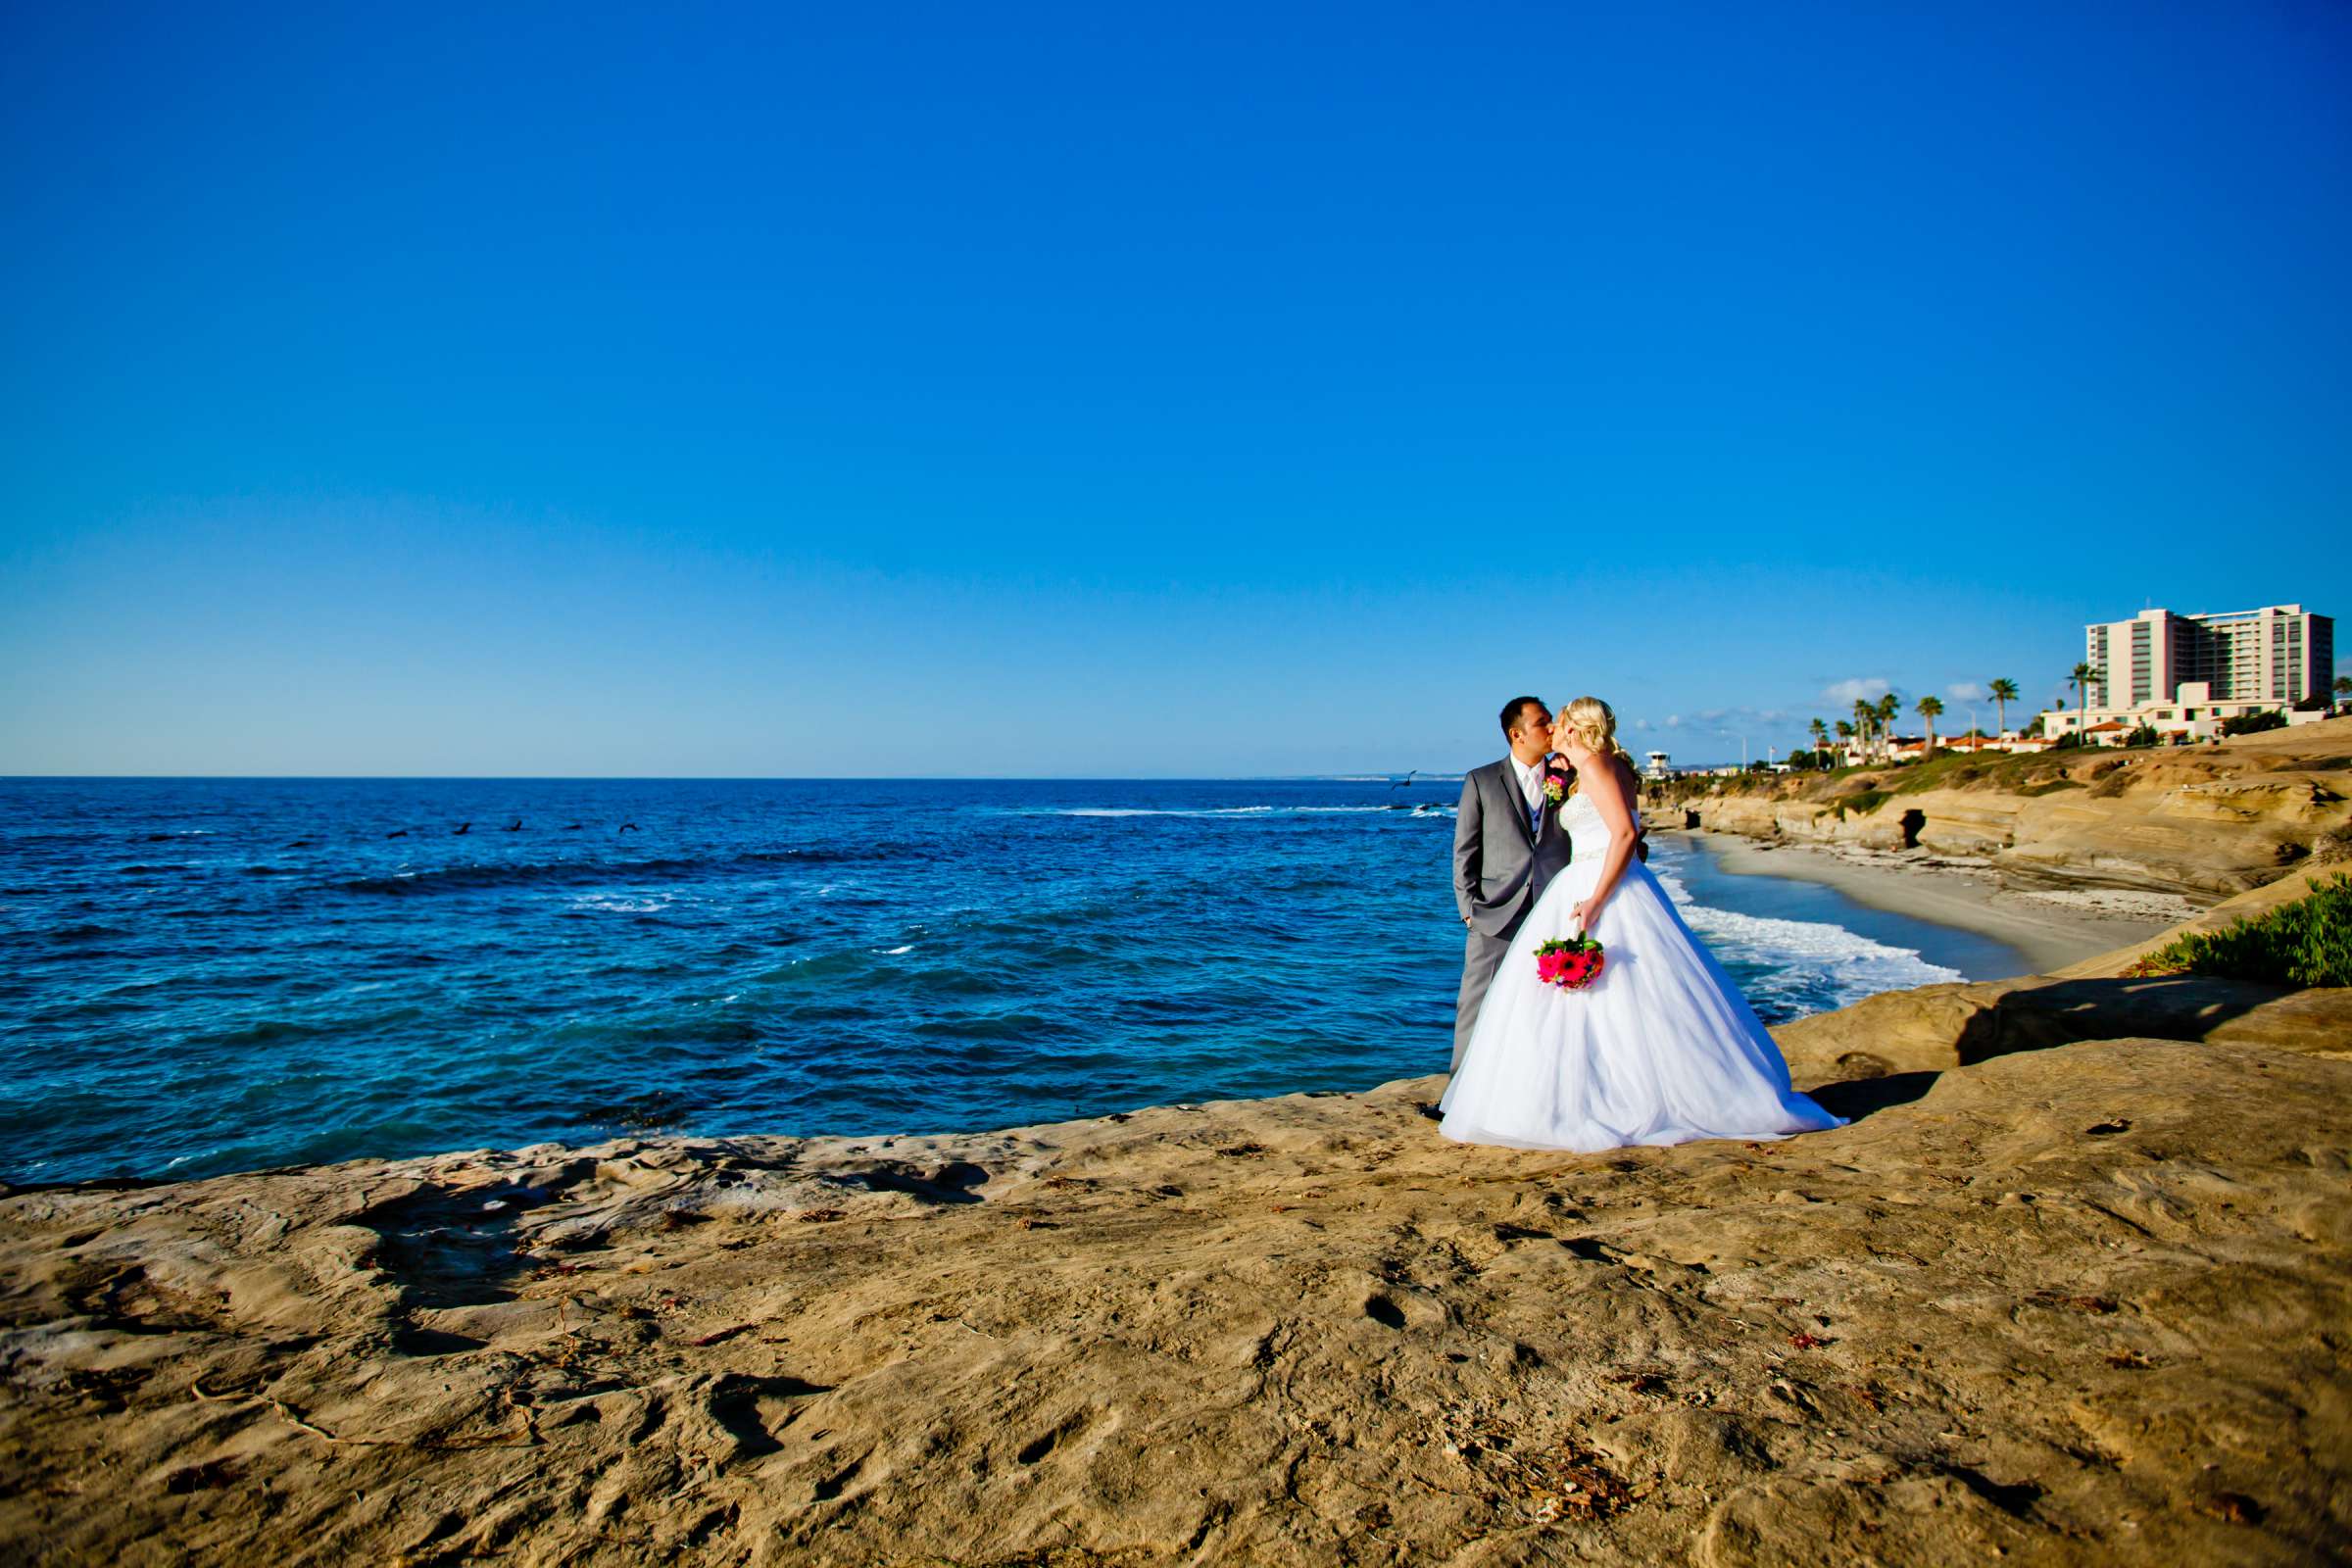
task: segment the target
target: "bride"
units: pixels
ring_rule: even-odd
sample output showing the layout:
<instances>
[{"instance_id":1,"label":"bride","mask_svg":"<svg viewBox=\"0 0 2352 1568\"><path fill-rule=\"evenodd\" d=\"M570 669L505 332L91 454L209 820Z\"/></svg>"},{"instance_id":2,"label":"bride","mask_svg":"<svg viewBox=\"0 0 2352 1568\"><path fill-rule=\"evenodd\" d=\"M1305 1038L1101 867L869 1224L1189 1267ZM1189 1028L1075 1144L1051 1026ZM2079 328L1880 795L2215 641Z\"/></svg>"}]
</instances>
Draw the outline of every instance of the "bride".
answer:
<instances>
[{"instance_id":1,"label":"bride","mask_svg":"<svg viewBox=\"0 0 2352 1568\"><path fill-rule=\"evenodd\" d=\"M1613 711L1589 695L1567 705L1553 740L1576 769L1577 787L1556 809L1573 845L1573 859L1549 883L1516 936L1485 998L1462 1061L1441 1102L1443 1134L1463 1142L1584 1152L1717 1138L1772 1139L1844 1124L1792 1087L1786 1061L1752 1009L1709 951L1694 937L1647 868L1635 858L1635 773L1616 740ZM1602 944L1605 958L1598 976L1582 990L1563 990L1539 978L1536 950L1543 942L1582 932Z\"/></svg>"}]
</instances>

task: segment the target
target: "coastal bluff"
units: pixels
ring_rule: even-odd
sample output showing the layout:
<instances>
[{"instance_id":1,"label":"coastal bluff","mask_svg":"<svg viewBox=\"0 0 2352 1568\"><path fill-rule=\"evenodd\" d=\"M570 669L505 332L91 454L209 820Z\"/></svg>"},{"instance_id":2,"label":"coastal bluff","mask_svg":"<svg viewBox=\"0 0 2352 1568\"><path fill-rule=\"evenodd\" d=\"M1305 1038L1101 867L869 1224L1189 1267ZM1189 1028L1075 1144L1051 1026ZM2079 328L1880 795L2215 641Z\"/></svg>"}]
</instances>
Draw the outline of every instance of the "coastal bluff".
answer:
<instances>
[{"instance_id":1,"label":"coastal bluff","mask_svg":"<svg viewBox=\"0 0 2352 1568\"><path fill-rule=\"evenodd\" d=\"M2013 758L1944 754L1928 762L1818 774L1678 779L1643 797L1645 810L1660 821L1761 840L1928 852L1984 858L2003 878L2023 886L2114 888L2169 892L2207 902L2256 888L2303 865L2352 857L2352 718L2336 718L2196 747L2075 750Z\"/></svg>"},{"instance_id":2,"label":"coastal bluff","mask_svg":"<svg viewBox=\"0 0 2352 1568\"><path fill-rule=\"evenodd\" d=\"M1196 1104L973 1136L867 1139L665 1138L275 1170L176 1184L81 1184L0 1193L0 1544L21 1562L1027 1565L1959 1562L2294 1564L2352 1553L2352 1396L2342 1359L2352 1311L2352 993L2323 991L2149 1004L2114 962L1957 1004L1881 999L1781 1031L1799 1072L1851 1126L1780 1144L1714 1143L1587 1156L1457 1147L1427 1116L1436 1077L1368 1091ZM2011 1008L2000 1050L1964 1050L1974 1018ZM1838 1064L1873 1006L1887 1016L1862 1033L1893 1058ZM2027 994L2083 984L2125 988L2031 1007ZM2224 1027L2286 1005L2291 1027Z\"/></svg>"}]
</instances>

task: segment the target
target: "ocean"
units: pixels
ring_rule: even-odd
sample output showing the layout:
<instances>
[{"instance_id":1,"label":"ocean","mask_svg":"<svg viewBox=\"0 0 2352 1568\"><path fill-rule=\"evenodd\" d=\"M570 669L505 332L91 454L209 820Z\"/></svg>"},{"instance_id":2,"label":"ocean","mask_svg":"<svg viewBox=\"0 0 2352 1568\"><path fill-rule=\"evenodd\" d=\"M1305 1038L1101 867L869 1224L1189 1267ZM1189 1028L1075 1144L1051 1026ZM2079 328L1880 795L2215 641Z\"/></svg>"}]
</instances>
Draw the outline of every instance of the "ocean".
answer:
<instances>
[{"instance_id":1,"label":"ocean","mask_svg":"<svg viewBox=\"0 0 2352 1568\"><path fill-rule=\"evenodd\" d=\"M647 1133L853 1135L978 1130L1204 1099L1360 1088L1446 1067L1462 940L1447 882L1454 783L1367 781L1028 782L0 779L0 1178L16 1184L115 1176L184 1177L295 1163ZM1665 834L1651 863L1769 1022L1840 1005L1877 991L2018 968L1997 945L1858 907L1825 887L1716 872L1701 845Z\"/></svg>"}]
</instances>

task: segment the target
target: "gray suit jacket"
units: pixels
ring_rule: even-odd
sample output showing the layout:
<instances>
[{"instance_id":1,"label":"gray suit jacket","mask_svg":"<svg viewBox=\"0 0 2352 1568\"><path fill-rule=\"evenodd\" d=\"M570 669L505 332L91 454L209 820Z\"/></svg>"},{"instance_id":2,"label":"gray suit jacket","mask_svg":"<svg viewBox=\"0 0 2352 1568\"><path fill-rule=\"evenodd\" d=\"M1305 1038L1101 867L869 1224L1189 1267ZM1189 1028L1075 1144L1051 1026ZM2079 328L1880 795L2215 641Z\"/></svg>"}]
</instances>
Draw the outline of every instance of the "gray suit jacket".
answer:
<instances>
[{"instance_id":1,"label":"gray suit jacket","mask_svg":"<svg viewBox=\"0 0 2352 1568\"><path fill-rule=\"evenodd\" d=\"M1539 831L1532 831L1516 775L1507 758L1467 773L1457 812L1453 857L1455 898L1459 913L1473 931L1494 938L1507 938L1534 904L1551 877L1571 862L1570 838L1557 820L1557 808L1544 806Z\"/></svg>"}]
</instances>

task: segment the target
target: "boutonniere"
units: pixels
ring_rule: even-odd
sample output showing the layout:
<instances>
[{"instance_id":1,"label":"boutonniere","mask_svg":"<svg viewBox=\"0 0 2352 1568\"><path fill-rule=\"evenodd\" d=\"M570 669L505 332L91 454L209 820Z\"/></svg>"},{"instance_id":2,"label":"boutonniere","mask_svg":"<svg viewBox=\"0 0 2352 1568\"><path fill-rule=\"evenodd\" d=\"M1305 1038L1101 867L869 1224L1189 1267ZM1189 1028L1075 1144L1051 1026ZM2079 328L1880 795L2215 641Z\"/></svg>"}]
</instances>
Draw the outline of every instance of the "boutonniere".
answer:
<instances>
[{"instance_id":1,"label":"boutonniere","mask_svg":"<svg viewBox=\"0 0 2352 1568\"><path fill-rule=\"evenodd\" d=\"M1554 771L1547 771L1542 784L1543 793L1549 805L1555 808L1565 802L1571 786L1571 780L1567 775Z\"/></svg>"}]
</instances>

